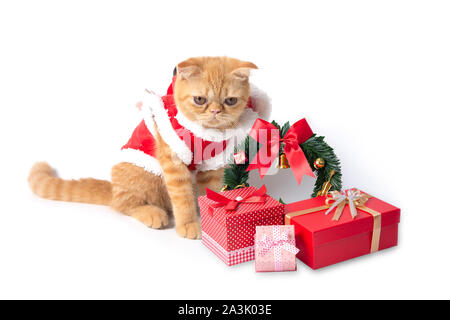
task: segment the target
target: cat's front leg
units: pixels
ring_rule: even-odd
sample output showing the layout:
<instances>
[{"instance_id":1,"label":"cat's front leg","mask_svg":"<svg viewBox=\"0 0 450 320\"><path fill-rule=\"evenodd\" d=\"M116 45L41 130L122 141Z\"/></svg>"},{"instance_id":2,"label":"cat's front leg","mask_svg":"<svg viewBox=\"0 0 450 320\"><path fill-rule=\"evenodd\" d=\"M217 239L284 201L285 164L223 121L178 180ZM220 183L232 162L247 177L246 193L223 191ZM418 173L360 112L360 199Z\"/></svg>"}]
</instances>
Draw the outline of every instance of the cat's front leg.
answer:
<instances>
[{"instance_id":1,"label":"cat's front leg","mask_svg":"<svg viewBox=\"0 0 450 320\"><path fill-rule=\"evenodd\" d=\"M218 190L219 192L222 187L223 181L224 170L222 167L221 169L199 172L198 171L196 181L197 179L197 189L198 195L204 195L205 193L205 188L208 188L212 190L217 192Z\"/></svg>"},{"instance_id":2,"label":"cat's front leg","mask_svg":"<svg viewBox=\"0 0 450 320\"><path fill-rule=\"evenodd\" d=\"M164 180L172 205L172 210L174 215L176 231L180 236L192 239L201 239L201 229L197 212L197 206L191 173L187 167L173 153L169 146L158 136L158 160L162 169Z\"/></svg>"}]
</instances>

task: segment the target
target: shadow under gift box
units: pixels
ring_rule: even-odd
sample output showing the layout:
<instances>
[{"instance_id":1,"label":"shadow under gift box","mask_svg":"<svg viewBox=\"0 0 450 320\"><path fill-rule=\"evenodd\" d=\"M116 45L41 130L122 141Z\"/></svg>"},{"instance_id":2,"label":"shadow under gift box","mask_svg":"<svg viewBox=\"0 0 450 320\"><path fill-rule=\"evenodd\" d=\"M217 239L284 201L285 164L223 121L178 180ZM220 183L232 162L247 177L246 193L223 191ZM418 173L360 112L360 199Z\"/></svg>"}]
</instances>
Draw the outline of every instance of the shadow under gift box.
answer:
<instances>
[{"instance_id":1,"label":"shadow under gift box","mask_svg":"<svg viewBox=\"0 0 450 320\"><path fill-rule=\"evenodd\" d=\"M202 232L202 243L207 247L229 266L248 261L254 260L255 253L254 248L256 226L271 225L284 225L284 205L267 195L264 203L240 203L234 211L228 211L221 207L213 208L209 207L216 202L202 195L198 199L200 209ZM230 199L234 199L238 197L244 198L258 190L254 186L245 188L221 192L220 194Z\"/></svg>"},{"instance_id":2,"label":"shadow under gift box","mask_svg":"<svg viewBox=\"0 0 450 320\"><path fill-rule=\"evenodd\" d=\"M300 251L296 256L302 261L313 269L321 268L333 264L373 252L372 243L372 238L374 226L374 217L369 213L357 208L357 216L353 219L351 215L349 205L345 206L339 221L332 220L335 209L325 216L326 209L311 213L295 215L305 210L324 206L326 197L317 197L306 200L292 203L285 206L286 215L284 223L294 225L295 231L296 245ZM380 213L381 219L381 228L379 246L378 251L397 245L398 235L398 225L400 221L400 209L372 196L364 205L369 208Z\"/></svg>"}]
</instances>

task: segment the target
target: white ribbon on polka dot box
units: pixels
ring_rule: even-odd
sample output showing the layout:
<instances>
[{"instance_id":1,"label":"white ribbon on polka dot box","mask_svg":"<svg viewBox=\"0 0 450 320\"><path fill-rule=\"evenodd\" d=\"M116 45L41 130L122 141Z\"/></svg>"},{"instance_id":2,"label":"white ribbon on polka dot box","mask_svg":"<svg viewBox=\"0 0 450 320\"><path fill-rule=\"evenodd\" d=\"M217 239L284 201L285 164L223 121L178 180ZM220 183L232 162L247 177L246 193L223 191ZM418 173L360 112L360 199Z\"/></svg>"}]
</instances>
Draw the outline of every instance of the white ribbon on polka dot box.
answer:
<instances>
[{"instance_id":1,"label":"white ribbon on polka dot box","mask_svg":"<svg viewBox=\"0 0 450 320\"><path fill-rule=\"evenodd\" d=\"M229 266L248 261L254 260L255 256L254 242L255 240L255 230L256 226L272 225L284 225L284 205L267 195L263 203L240 203L235 210L231 211L227 210L223 207L214 207L217 203L206 196L200 196L198 199L200 209L202 230L202 243L214 253ZM258 190L254 187L245 188L222 192L219 194L229 199L244 199Z\"/></svg>"}]
</instances>

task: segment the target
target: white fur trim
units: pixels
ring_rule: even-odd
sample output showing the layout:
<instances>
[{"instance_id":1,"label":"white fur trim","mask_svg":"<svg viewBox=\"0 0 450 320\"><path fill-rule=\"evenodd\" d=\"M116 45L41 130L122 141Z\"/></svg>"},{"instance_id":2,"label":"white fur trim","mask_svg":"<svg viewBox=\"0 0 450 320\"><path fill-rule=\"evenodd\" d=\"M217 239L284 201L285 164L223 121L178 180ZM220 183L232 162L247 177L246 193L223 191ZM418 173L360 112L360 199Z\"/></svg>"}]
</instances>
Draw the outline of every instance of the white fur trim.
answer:
<instances>
[{"instance_id":1,"label":"white fur trim","mask_svg":"<svg viewBox=\"0 0 450 320\"><path fill-rule=\"evenodd\" d=\"M247 107L242 114L238 126L235 128L222 131L215 129L204 128L198 124L188 120L179 112L177 115L177 119L181 125L192 132L198 137L204 138L204 140L220 142L225 140L229 140L225 149L214 157L206 160L203 160L202 163L196 165L197 171L202 171L215 170L224 167L228 162L236 146L243 142L258 116L258 114ZM180 119L184 119L181 122Z\"/></svg>"},{"instance_id":2,"label":"white fur trim","mask_svg":"<svg viewBox=\"0 0 450 320\"><path fill-rule=\"evenodd\" d=\"M185 143L178 135L173 128L161 97L153 93L146 92L143 102L142 111L145 123L150 132L155 136L155 130L154 125L156 122L161 137L171 148L176 154L185 164L189 165L192 158L192 152Z\"/></svg>"},{"instance_id":3,"label":"white fur trim","mask_svg":"<svg viewBox=\"0 0 450 320\"><path fill-rule=\"evenodd\" d=\"M181 125L190 131L196 136L208 141L220 142L234 137L244 132L248 133L256 119L258 118L258 114L252 110L248 108L246 108L241 115L238 125L235 128L223 130L220 130L212 128L205 128L200 124L187 119L180 110L177 114L176 117L180 125Z\"/></svg>"},{"instance_id":4,"label":"white fur trim","mask_svg":"<svg viewBox=\"0 0 450 320\"><path fill-rule=\"evenodd\" d=\"M265 120L269 120L271 113L272 109L271 100L269 96L263 91L254 85L250 83L251 93L252 105L254 109L258 114L259 118L261 118Z\"/></svg>"},{"instance_id":5,"label":"white fur trim","mask_svg":"<svg viewBox=\"0 0 450 320\"><path fill-rule=\"evenodd\" d=\"M202 163L197 165L196 167L198 171L202 171L215 170L223 167L229 162L231 157L234 152L236 146L237 146L243 142L247 135L247 131L238 131L235 137L230 138L224 151L214 157L203 161Z\"/></svg>"},{"instance_id":6,"label":"white fur trim","mask_svg":"<svg viewBox=\"0 0 450 320\"><path fill-rule=\"evenodd\" d=\"M162 174L162 170L157 159L139 150L129 148L127 149L121 149L119 157L121 162L126 162L131 163L135 165L143 168L147 171L156 175L161 176Z\"/></svg>"},{"instance_id":7,"label":"white fur trim","mask_svg":"<svg viewBox=\"0 0 450 320\"><path fill-rule=\"evenodd\" d=\"M231 155L234 151L235 144L229 142L225 150L216 156L207 160L205 160L200 164L197 165L196 168L198 171L202 171L215 170L224 167L228 162L231 156Z\"/></svg>"}]
</instances>

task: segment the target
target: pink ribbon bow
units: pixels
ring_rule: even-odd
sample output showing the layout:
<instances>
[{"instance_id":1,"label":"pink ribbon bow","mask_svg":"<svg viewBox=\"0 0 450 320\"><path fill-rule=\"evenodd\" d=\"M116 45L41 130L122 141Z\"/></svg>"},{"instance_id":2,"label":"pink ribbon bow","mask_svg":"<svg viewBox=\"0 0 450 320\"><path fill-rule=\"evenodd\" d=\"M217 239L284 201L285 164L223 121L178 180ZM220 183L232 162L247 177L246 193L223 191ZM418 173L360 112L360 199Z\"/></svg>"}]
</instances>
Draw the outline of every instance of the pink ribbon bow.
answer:
<instances>
[{"instance_id":1,"label":"pink ribbon bow","mask_svg":"<svg viewBox=\"0 0 450 320\"><path fill-rule=\"evenodd\" d=\"M266 254L272 249L281 251L281 249L285 250L294 254L296 254L300 251L292 243L292 241L288 239L288 232L281 232L279 237L275 238L270 237L264 234L261 240L258 241L258 247L260 248L260 252L263 257Z\"/></svg>"},{"instance_id":2,"label":"pink ribbon bow","mask_svg":"<svg viewBox=\"0 0 450 320\"><path fill-rule=\"evenodd\" d=\"M274 261L274 265L275 271L282 271L283 269L282 250L285 250L295 255L299 252L299 249L295 247L295 240L290 240L286 231L282 232L280 226L272 226L273 230L273 234L272 237L268 236L264 234L261 239L256 241L256 246L259 252L262 256L266 255L269 251L273 249Z\"/></svg>"},{"instance_id":3,"label":"pink ribbon bow","mask_svg":"<svg viewBox=\"0 0 450 320\"><path fill-rule=\"evenodd\" d=\"M264 203L267 197L266 192L267 190L264 184L261 188L250 194L244 197L239 196L234 199L230 199L218 193L206 188L206 194L207 198L216 202L209 205L209 213L213 214L215 208L223 207L227 211L233 211L237 208L240 203Z\"/></svg>"}]
</instances>

